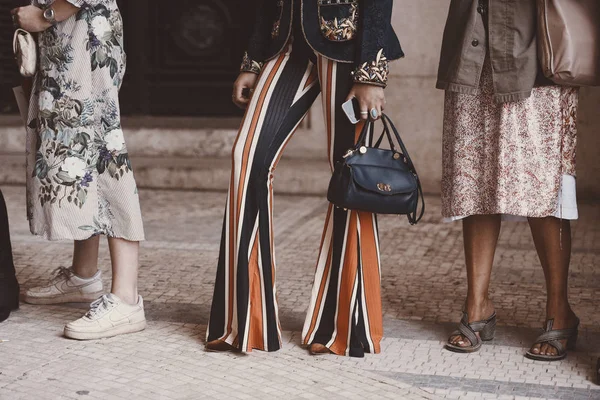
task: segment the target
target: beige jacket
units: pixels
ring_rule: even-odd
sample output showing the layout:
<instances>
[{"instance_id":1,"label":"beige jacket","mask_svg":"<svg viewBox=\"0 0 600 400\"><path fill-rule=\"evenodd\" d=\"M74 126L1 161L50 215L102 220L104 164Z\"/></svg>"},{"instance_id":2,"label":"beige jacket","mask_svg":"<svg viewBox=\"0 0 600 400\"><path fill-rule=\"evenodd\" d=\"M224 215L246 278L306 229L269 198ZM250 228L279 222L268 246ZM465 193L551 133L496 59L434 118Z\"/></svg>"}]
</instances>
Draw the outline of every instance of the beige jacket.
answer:
<instances>
[{"instance_id":1,"label":"beige jacket","mask_svg":"<svg viewBox=\"0 0 600 400\"><path fill-rule=\"evenodd\" d=\"M443 39L438 75L437 88L450 91L468 94L478 94L479 82L484 62L488 53L492 64L495 102L517 101L529 97L538 77L539 65L537 54L536 27L536 0L451 0L450 8Z\"/></svg>"}]
</instances>

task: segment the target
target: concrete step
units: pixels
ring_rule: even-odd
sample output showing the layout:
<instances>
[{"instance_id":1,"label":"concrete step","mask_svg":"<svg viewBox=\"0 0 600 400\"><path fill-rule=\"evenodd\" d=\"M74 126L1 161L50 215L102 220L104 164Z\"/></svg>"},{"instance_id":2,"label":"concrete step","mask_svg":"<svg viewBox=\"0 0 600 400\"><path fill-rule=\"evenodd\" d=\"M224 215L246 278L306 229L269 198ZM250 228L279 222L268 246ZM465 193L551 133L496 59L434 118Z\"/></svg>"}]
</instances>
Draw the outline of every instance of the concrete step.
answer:
<instances>
[{"instance_id":1,"label":"concrete step","mask_svg":"<svg viewBox=\"0 0 600 400\"><path fill-rule=\"evenodd\" d=\"M190 118L163 118L141 117L139 118L125 118L123 122L127 145L130 153L145 157L186 157L193 158L206 156L211 157L228 157L236 135L239 120L234 118L207 119L203 118L194 119ZM24 150L26 143L26 134L21 122L17 117L0 117L0 151L7 153L17 153Z\"/></svg>"},{"instance_id":2,"label":"concrete step","mask_svg":"<svg viewBox=\"0 0 600 400\"><path fill-rule=\"evenodd\" d=\"M130 117L123 119L127 145L134 167L138 184L142 188L201 190L227 190L231 166L230 156L239 123L238 118L174 118ZM311 117L295 134L286 149L275 176L275 189L279 192L292 194L325 195L330 175L329 165L325 158L327 145L323 127L309 124ZM19 117L1 116L0 121L0 183L21 184L25 182L24 162L25 132ZM424 190L429 193L437 193L440 183L431 172L440 162L418 164Z\"/></svg>"},{"instance_id":3,"label":"concrete step","mask_svg":"<svg viewBox=\"0 0 600 400\"><path fill-rule=\"evenodd\" d=\"M122 120L127 146L130 154L140 157L149 157L172 158L178 157L187 158L210 157L218 158L230 156L240 122L240 118L195 118L143 117L127 117ZM296 134L286 155L292 158L319 158L326 155L322 149L326 147L325 136L317 132L303 129L304 124ZM26 144L26 134L20 119L15 116L0 116L0 153L18 153L24 151Z\"/></svg>"},{"instance_id":4,"label":"concrete step","mask_svg":"<svg viewBox=\"0 0 600 400\"><path fill-rule=\"evenodd\" d=\"M227 190L231 167L230 154L237 132L240 118L175 118L129 117L123 119L123 123L127 144L134 168L138 185L142 188L198 190ZM275 186L278 192L293 194L311 194L324 195L330 176L328 163L325 159L325 140L315 140L315 133L301 129L296 135L299 140L293 140L279 166L275 178ZM23 184L26 178L24 170L25 162L24 150L26 145L26 135L20 119L15 116L1 116L0 121L0 184Z\"/></svg>"},{"instance_id":5,"label":"concrete step","mask_svg":"<svg viewBox=\"0 0 600 400\"><path fill-rule=\"evenodd\" d=\"M222 157L218 158L210 157L191 158L171 157L166 158L152 157L141 157L131 156L137 182L140 188L227 191L231 168L231 162L229 158ZM275 171L274 188L279 193L325 196L330 176L330 170L328 164L325 160L306 160L283 158ZM0 154L0 184L24 184L26 179L25 168L25 156L21 154Z\"/></svg>"}]
</instances>

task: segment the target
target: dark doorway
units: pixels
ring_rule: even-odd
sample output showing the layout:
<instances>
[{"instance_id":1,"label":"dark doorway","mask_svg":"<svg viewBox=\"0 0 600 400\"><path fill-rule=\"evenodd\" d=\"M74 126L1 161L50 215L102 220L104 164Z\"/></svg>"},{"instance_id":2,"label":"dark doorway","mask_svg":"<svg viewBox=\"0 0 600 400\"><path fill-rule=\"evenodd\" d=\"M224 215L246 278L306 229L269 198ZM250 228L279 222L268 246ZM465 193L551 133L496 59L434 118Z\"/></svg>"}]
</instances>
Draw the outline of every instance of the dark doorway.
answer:
<instances>
[{"instance_id":1,"label":"dark doorway","mask_svg":"<svg viewBox=\"0 0 600 400\"><path fill-rule=\"evenodd\" d=\"M13 54L12 43L14 29L11 18L10 11L13 8L24 3L14 0L0 0L0 114L17 113L17 109L12 90L13 87L19 85L19 78Z\"/></svg>"},{"instance_id":2,"label":"dark doorway","mask_svg":"<svg viewBox=\"0 0 600 400\"><path fill-rule=\"evenodd\" d=\"M231 116L241 114L231 103L231 86L237 74L239 65L254 18L254 1L244 0L118 0L123 15L128 59L127 75L121 93L122 114L129 115L180 116ZM12 35L13 29L9 11L19 1L11 0L0 0L0 83L2 90L0 97L0 113L17 113L10 88L19 82L12 54Z\"/></svg>"},{"instance_id":3,"label":"dark doorway","mask_svg":"<svg viewBox=\"0 0 600 400\"><path fill-rule=\"evenodd\" d=\"M201 116L218 116L236 115L240 112L231 104L231 86L237 74L241 58L246 46L246 42L253 20L254 1L242 0L179 0L170 2L162 0L120 0L124 21L128 59L128 77L125 81L122 93L122 107L125 114Z\"/></svg>"}]
</instances>

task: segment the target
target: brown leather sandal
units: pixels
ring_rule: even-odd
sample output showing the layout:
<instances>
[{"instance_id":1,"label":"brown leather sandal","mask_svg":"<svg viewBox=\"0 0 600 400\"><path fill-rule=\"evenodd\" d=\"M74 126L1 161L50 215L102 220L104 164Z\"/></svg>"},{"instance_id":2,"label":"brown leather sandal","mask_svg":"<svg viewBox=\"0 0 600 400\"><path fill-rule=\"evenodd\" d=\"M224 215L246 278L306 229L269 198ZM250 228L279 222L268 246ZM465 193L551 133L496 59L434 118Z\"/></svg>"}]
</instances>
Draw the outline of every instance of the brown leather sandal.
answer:
<instances>
[{"instance_id":1,"label":"brown leather sandal","mask_svg":"<svg viewBox=\"0 0 600 400\"><path fill-rule=\"evenodd\" d=\"M312 343L309 347L309 353L312 355L316 355L333 354L333 352L328 348L324 345L319 343Z\"/></svg>"},{"instance_id":2,"label":"brown leather sandal","mask_svg":"<svg viewBox=\"0 0 600 400\"><path fill-rule=\"evenodd\" d=\"M222 340L212 340L214 341L207 342L205 345L205 350L209 352L225 352L229 351L232 352L236 352L240 351L237 348L230 344Z\"/></svg>"},{"instance_id":3,"label":"brown leather sandal","mask_svg":"<svg viewBox=\"0 0 600 400\"><path fill-rule=\"evenodd\" d=\"M558 361L564 359L567 355L567 350L574 350L575 348L578 335L579 320L578 318L575 327L571 328L556 330L552 330L554 319L550 319L546 321L546 325L542 334L537 338L532 347L537 344L547 344L555 348L557 351L557 355L544 355L532 353L530 349L525 355L527 358L540 361ZM566 347L562 345L561 340L567 340Z\"/></svg>"},{"instance_id":4,"label":"brown leather sandal","mask_svg":"<svg viewBox=\"0 0 600 400\"><path fill-rule=\"evenodd\" d=\"M469 323L468 320L468 314L463 311L463 315L458 327L458 329L451 334L445 347L449 351L460 353L470 353L478 351L481 348L483 341L489 341L494 339L497 319L495 311L488 319ZM450 338L461 335L471 342L471 346L460 346L450 343ZM475 335L479 332L479 336Z\"/></svg>"}]
</instances>

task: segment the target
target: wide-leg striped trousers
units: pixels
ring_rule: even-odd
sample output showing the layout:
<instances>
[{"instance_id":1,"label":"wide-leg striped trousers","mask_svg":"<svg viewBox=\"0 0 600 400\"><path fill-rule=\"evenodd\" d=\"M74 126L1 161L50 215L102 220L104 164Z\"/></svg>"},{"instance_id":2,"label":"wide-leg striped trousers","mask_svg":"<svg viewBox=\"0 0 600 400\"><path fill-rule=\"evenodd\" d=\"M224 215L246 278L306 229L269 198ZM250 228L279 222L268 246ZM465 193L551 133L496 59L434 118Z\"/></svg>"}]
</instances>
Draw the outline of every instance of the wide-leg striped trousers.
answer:
<instances>
[{"instance_id":1,"label":"wide-leg striped trousers","mask_svg":"<svg viewBox=\"0 0 600 400\"><path fill-rule=\"evenodd\" d=\"M255 349L274 351L281 347L281 328L278 316L275 253L273 235L273 173L287 143L317 97L321 92L327 129L327 149L331 167L354 145L357 127L349 123L341 107L352 85L350 64L337 63L320 56L307 55L305 51L293 51L291 43L285 52L265 64L244 118L232 151L232 171L223 227L218 267L207 337L207 341L222 340L244 351ZM365 351L379 353L382 334L379 249L376 215L339 209L329 205L310 303L303 333L304 344L322 343L338 355L362 356Z\"/></svg>"}]
</instances>

